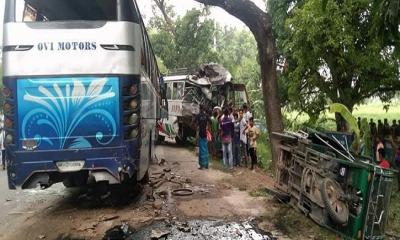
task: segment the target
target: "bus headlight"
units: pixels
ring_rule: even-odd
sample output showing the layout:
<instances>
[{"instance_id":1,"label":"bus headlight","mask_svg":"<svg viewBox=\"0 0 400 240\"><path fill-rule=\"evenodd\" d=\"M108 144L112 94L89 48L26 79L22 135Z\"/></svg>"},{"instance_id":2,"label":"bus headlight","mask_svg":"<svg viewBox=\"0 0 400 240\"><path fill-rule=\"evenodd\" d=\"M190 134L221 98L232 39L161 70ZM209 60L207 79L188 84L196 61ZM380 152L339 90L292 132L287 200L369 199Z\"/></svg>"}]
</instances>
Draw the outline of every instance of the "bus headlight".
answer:
<instances>
[{"instance_id":1,"label":"bus headlight","mask_svg":"<svg viewBox=\"0 0 400 240\"><path fill-rule=\"evenodd\" d=\"M12 144L14 140L12 135L11 134L7 134L5 138L5 143L8 144Z\"/></svg>"},{"instance_id":2,"label":"bus headlight","mask_svg":"<svg viewBox=\"0 0 400 240\"><path fill-rule=\"evenodd\" d=\"M138 129L133 129L130 134L130 138L137 138L137 137L139 133Z\"/></svg>"},{"instance_id":3,"label":"bus headlight","mask_svg":"<svg viewBox=\"0 0 400 240\"><path fill-rule=\"evenodd\" d=\"M136 84L135 84L131 86L130 89L130 95L134 95L133 96L137 94L138 90L138 88Z\"/></svg>"},{"instance_id":4,"label":"bus headlight","mask_svg":"<svg viewBox=\"0 0 400 240\"><path fill-rule=\"evenodd\" d=\"M132 110L134 110L138 107L138 103L137 100L134 99L133 101L132 99L129 105Z\"/></svg>"},{"instance_id":5,"label":"bus headlight","mask_svg":"<svg viewBox=\"0 0 400 240\"><path fill-rule=\"evenodd\" d=\"M130 125L132 125L137 124L138 120L139 119L138 114L135 113L130 116L128 121Z\"/></svg>"}]
</instances>

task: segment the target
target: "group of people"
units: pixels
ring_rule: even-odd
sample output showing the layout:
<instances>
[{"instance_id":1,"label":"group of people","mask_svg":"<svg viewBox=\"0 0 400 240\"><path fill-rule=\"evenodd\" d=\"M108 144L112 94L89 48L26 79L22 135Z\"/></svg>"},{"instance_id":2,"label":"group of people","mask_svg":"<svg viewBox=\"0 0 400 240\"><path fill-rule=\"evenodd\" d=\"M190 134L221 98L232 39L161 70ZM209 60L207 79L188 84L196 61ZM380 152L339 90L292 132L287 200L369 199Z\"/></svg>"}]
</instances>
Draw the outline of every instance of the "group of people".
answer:
<instances>
[{"instance_id":1,"label":"group of people","mask_svg":"<svg viewBox=\"0 0 400 240\"><path fill-rule=\"evenodd\" d=\"M389 123L388 119L380 120L379 119L377 123L375 123L373 119L370 119L369 125L370 127L371 134L375 140L377 136L378 137L383 138L387 138L391 136L396 140L400 141L400 120L393 120L391 126ZM358 124L360 128L360 126L361 119L359 116L358 120Z\"/></svg>"},{"instance_id":2,"label":"group of people","mask_svg":"<svg viewBox=\"0 0 400 240\"><path fill-rule=\"evenodd\" d=\"M369 124L374 144L373 146L375 154L375 159L377 163L380 167L384 169L388 169L392 168L400 171L400 121L393 120L390 126L388 119L378 120L376 124L371 118ZM398 175L398 191L400 191L400 175ZM360 117L358 121L360 122Z\"/></svg>"},{"instance_id":3,"label":"group of people","mask_svg":"<svg viewBox=\"0 0 400 240\"><path fill-rule=\"evenodd\" d=\"M203 106L200 107L200 112L196 117L195 122L197 126L199 141L199 169L208 169L209 148L213 157L218 157L222 151L222 156L224 167L227 169L232 169L237 166L248 166L248 162L250 161L250 167L253 171L257 163L257 140L260 135L259 129L255 126L253 117L247 105L245 103L241 109L234 110L233 106L227 106L222 109L217 107L210 111L209 111Z\"/></svg>"}]
</instances>

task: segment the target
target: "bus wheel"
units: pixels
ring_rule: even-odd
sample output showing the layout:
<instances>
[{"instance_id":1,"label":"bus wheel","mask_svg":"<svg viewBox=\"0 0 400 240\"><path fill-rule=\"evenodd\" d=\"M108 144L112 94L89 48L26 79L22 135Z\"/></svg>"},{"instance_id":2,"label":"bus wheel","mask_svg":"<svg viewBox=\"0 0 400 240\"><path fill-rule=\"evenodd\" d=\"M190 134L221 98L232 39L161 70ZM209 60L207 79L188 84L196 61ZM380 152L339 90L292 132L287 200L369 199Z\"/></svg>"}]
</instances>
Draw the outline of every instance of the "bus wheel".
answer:
<instances>
[{"instance_id":1,"label":"bus wheel","mask_svg":"<svg viewBox=\"0 0 400 240\"><path fill-rule=\"evenodd\" d=\"M321 191L322 199L326 207L326 209L332 221L339 225L343 225L347 223L349 216L349 211L348 206L344 198L345 194L341 186L334 180L330 178L325 178L322 182L321 187Z\"/></svg>"},{"instance_id":2,"label":"bus wheel","mask_svg":"<svg viewBox=\"0 0 400 240\"><path fill-rule=\"evenodd\" d=\"M185 144L187 139L186 138L185 136L183 137L176 136L175 139L175 140L178 145L184 145Z\"/></svg>"},{"instance_id":3,"label":"bus wheel","mask_svg":"<svg viewBox=\"0 0 400 240\"><path fill-rule=\"evenodd\" d=\"M164 142L165 140L165 136L158 135L157 138L157 144L160 144Z\"/></svg>"},{"instance_id":4,"label":"bus wheel","mask_svg":"<svg viewBox=\"0 0 400 240\"><path fill-rule=\"evenodd\" d=\"M139 183L143 185L148 183L150 180L149 171L147 170L144 176L139 182Z\"/></svg>"}]
</instances>

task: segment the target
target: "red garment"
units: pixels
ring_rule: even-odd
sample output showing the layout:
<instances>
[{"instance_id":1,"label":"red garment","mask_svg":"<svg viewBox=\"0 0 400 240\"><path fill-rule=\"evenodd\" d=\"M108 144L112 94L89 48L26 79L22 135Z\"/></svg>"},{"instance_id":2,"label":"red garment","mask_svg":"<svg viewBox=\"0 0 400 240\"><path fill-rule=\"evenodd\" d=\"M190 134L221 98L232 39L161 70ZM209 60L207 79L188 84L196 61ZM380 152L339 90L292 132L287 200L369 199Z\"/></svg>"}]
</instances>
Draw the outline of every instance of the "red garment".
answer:
<instances>
[{"instance_id":1,"label":"red garment","mask_svg":"<svg viewBox=\"0 0 400 240\"><path fill-rule=\"evenodd\" d=\"M379 166L384 169L389 169L390 167L390 163L388 161L383 159L380 163Z\"/></svg>"}]
</instances>

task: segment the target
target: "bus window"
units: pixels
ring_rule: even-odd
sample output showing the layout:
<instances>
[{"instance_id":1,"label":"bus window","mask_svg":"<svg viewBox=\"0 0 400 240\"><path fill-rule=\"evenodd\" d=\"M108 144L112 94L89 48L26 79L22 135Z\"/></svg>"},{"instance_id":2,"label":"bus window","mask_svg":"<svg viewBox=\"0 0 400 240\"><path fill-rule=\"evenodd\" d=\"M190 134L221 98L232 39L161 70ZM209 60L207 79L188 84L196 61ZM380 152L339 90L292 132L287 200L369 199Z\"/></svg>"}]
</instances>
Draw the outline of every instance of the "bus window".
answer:
<instances>
[{"instance_id":1,"label":"bus window","mask_svg":"<svg viewBox=\"0 0 400 240\"><path fill-rule=\"evenodd\" d=\"M172 83L168 83L167 86L167 94L166 92L167 98L168 100L172 100L173 85Z\"/></svg>"},{"instance_id":2,"label":"bus window","mask_svg":"<svg viewBox=\"0 0 400 240\"><path fill-rule=\"evenodd\" d=\"M182 82L177 82L173 84L173 94L172 99L175 100L182 100L182 99L184 95L184 83Z\"/></svg>"},{"instance_id":3,"label":"bus window","mask_svg":"<svg viewBox=\"0 0 400 240\"><path fill-rule=\"evenodd\" d=\"M125 0L16 0L15 14L17 22L31 22L54 21L69 21L73 20L92 21L117 21L119 17L117 16L118 8L117 2L125 3L123 7L128 9L133 7L135 7ZM138 15L137 10L130 9L129 14L131 19L138 19L138 17L132 17ZM127 12L121 12L121 15L127 15Z\"/></svg>"}]
</instances>

